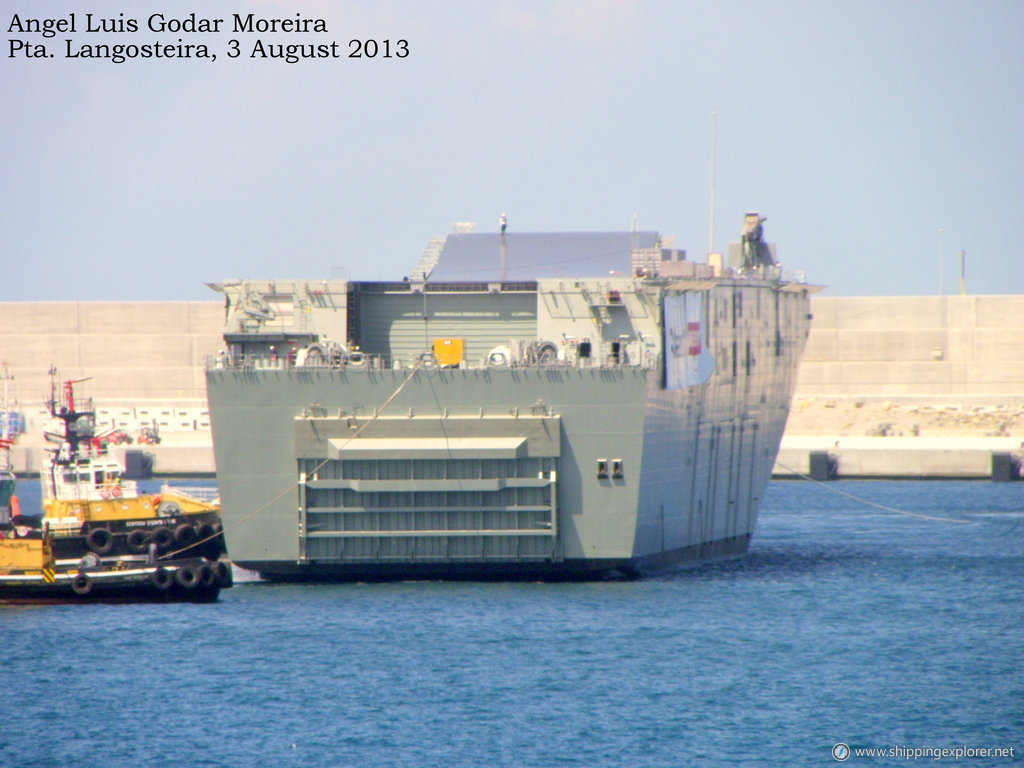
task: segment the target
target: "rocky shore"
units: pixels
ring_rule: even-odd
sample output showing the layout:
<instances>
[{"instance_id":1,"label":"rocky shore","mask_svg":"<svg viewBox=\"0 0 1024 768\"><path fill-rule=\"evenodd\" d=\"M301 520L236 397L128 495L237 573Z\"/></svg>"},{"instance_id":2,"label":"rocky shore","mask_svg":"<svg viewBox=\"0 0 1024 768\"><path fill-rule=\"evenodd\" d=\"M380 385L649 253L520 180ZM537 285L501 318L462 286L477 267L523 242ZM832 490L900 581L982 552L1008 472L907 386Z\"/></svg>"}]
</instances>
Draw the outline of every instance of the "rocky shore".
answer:
<instances>
[{"instance_id":1,"label":"rocky shore","mask_svg":"<svg viewBox=\"0 0 1024 768\"><path fill-rule=\"evenodd\" d=\"M955 402L932 404L909 403L880 400L796 397L793 402L786 428L786 436L931 437L1018 437L1024 441L1024 404L968 404Z\"/></svg>"}]
</instances>

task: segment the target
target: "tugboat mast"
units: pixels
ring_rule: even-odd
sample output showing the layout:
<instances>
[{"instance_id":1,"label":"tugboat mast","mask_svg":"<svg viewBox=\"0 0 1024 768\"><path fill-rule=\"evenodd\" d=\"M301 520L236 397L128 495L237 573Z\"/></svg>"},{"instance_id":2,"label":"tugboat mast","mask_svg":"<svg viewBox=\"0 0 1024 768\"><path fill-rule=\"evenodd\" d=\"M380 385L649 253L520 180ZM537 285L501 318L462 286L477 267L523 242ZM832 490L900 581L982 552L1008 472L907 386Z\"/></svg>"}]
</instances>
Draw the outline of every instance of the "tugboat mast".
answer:
<instances>
[{"instance_id":1,"label":"tugboat mast","mask_svg":"<svg viewBox=\"0 0 1024 768\"><path fill-rule=\"evenodd\" d=\"M63 384L63 399L58 401L57 392L57 370L54 366L49 371L51 378L51 399L46 403L52 416L61 420L64 425L64 439L69 448L69 458L73 459L77 457L80 443L84 440L90 440L93 435L92 421L93 413L91 409L80 412L75 409L74 394L74 385L90 380L91 377L77 380L66 380ZM78 424L83 417L88 417L83 424Z\"/></svg>"}]
</instances>

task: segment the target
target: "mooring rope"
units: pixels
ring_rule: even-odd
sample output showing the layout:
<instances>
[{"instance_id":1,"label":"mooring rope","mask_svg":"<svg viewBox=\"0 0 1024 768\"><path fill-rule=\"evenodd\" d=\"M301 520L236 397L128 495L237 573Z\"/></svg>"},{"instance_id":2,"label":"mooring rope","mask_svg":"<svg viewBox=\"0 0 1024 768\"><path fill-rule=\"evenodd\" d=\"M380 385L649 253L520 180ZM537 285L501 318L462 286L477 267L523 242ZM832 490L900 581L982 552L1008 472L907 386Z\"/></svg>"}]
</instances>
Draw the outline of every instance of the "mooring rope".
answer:
<instances>
[{"instance_id":1,"label":"mooring rope","mask_svg":"<svg viewBox=\"0 0 1024 768\"><path fill-rule=\"evenodd\" d=\"M934 521L967 524L973 522L968 520L929 515L902 510L865 499L839 489L802 473L777 460L776 464L804 480L817 484L830 491L867 505L897 514L909 516Z\"/></svg>"}]
</instances>

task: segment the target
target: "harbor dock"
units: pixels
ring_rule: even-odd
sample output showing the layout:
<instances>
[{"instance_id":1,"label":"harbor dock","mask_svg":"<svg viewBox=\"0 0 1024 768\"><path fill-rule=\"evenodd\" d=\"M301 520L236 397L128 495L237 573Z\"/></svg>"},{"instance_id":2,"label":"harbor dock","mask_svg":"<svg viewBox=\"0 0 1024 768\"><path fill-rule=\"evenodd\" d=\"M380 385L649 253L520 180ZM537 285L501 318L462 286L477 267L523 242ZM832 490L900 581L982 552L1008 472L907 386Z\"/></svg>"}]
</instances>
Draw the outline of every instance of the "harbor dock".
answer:
<instances>
[{"instance_id":1,"label":"harbor dock","mask_svg":"<svg viewBox=\"0 0 1024 768\"><path fill-rule=\"evenodd\" d=\"M970 479L1021 480L1020 469L1024 451L1018 438L980 437L844 437L833 440L827 437L787 435L783 439L773 472L774 478L794 478L808 476L818 480L841 479Z\"/></svg>"}]
</instances>

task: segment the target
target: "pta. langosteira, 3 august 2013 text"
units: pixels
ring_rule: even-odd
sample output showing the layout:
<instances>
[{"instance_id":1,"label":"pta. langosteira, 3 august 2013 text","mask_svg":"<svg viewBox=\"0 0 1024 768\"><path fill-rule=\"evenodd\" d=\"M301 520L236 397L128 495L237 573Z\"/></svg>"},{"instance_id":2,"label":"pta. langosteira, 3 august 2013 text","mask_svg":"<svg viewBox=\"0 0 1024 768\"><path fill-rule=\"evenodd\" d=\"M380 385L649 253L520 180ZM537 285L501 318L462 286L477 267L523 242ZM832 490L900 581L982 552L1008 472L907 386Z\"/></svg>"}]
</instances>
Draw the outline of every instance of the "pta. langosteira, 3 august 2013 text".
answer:
<instances>
[{"instance_id":1,"label":"pta. langosteira, 3 august 2013 text","mask_svg":"<svg viewBox=\"0 0 1024 768\"><path fill-rule=\"evenodd\" d=\"M295 14L293 18L266 17L251 13L235 13L226 18L208 18L192 13L183 16L158 12L137 16L108 16L85 12L72 12L56 18L40 18L15 11L7 20L7 58L42 60L61 58L74 60L103 59L119 64L140 60L200 59L212 62L222 60L265 59L294 64L307 60L365 59L404 59L410 56L410 45L407 39L389 37L336 39L326 19Z\"/></svg>"}]
</instances>

